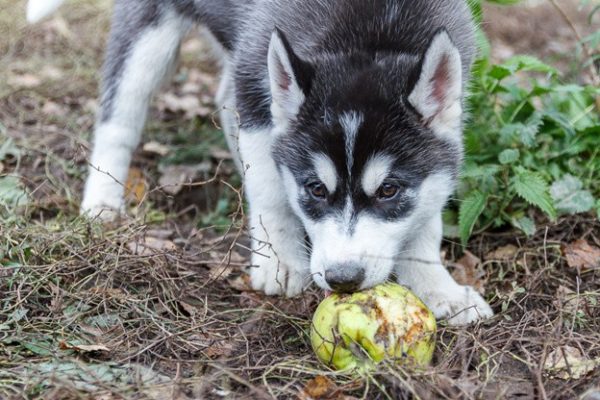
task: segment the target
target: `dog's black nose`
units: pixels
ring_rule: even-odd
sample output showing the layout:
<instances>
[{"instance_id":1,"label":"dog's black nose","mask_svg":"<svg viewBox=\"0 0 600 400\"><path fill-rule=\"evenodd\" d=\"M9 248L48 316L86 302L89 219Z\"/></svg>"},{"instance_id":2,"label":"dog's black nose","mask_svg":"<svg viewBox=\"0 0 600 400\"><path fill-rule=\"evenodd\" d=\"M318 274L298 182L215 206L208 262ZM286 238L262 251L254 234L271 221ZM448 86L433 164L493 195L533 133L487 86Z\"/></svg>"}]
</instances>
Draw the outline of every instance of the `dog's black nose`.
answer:
<instances>
[{"instance_id":1,"label":"dog's black nose","mask_svg":"<svg viewBox=\"0 0 600 400\"><path fill-rule=\"evenodd\" d=\"M363 268L358 265L349 263L345 263L329 267L325 272L325 280L334 291L339 292L353 292L359 288L365 277L365 272Z\"/></svg>"}]
</instances>

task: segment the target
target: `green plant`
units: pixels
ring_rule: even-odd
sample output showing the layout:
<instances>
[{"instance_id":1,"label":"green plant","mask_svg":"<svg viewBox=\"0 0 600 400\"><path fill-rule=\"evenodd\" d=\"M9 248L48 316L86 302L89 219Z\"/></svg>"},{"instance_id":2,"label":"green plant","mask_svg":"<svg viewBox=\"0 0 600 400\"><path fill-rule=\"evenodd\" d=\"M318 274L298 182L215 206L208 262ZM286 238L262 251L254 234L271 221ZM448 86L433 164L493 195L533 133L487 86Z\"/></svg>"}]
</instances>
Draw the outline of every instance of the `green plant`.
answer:
<instances>
[{"instance_id":1,"label":"green plant","mask_svg":"<svg viewBox=\"0 0 600 400\"><path fill-rule=\"evenodd\" d=\"M481 55L475 66L468 105L470 120L465 129L465 143L466 157L456 201L446 216L446 222L456 225L447 231L459 237L464 245L473 232L510 224L530 235L535 232L535 224L531 210L539 210L553 221L559 214L589 212L595 208L600 216L600 156L600 120L596 103L600 88L561 81L560 73L552 67L531 56L516 56L498 65L490 64L489 45L483 33L479 32ZM481 2L472 2L474 12L479 15Z\"/></svg>"}]
</instances>

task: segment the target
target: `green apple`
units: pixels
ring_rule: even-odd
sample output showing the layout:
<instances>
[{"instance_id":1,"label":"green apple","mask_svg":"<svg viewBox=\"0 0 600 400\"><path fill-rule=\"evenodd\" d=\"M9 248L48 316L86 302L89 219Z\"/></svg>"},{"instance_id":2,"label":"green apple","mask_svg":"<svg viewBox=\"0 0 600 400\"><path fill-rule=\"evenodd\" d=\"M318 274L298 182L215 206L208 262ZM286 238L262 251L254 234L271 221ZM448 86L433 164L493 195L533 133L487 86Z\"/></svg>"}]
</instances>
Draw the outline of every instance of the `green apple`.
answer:
<instances>
[{"instance_id":1,"label":"green apple","mask_svg":"<svg viewBox=\"0 0 600 400\"><path fill-rule=\"evenodd\" d=\"M322 301L314 314L310 332L312 346L319 359L332 368L339 370L345 370L359 368L369 368L385 359L400 363L411 363L418 366L427 365L431 361L435 345L436 323L432 313L419 298L406 288L397 284L385 283L363 291L349 294L333 294Z\"/></svg>"}]
</instances>

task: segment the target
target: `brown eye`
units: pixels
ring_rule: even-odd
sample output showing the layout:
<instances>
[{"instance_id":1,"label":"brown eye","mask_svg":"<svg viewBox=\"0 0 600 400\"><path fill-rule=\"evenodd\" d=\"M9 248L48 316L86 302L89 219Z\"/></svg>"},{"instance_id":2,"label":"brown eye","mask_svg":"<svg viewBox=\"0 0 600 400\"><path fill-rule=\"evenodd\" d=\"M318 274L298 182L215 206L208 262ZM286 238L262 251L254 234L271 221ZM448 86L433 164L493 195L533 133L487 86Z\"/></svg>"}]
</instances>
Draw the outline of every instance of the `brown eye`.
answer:
<instances>
[{"instance_id":1,"label":"brown eye","mask_svg":"<svg viewBox=\"0 0 600 400\"><path fill-rule=\"evenodd\" d=\"M381 185L376 194L378 198L379 199L383 200L387 200L392 198L396 196L396 195L399 191L399 187L395 185L387 183L385 183Z\"/></svg>"},{"instance_id":2,"label":"brown eye","mask_svg":"<svg viewBox=\"0 0 600 400\"><path fill-rule=\"evenodd\" d=\"M315 182L308 185L307 184L307 189L312 196L317 199L321 200L327 197L328 193L327 189L323 183L319 182Z\"/></svg>"}]
</instances>

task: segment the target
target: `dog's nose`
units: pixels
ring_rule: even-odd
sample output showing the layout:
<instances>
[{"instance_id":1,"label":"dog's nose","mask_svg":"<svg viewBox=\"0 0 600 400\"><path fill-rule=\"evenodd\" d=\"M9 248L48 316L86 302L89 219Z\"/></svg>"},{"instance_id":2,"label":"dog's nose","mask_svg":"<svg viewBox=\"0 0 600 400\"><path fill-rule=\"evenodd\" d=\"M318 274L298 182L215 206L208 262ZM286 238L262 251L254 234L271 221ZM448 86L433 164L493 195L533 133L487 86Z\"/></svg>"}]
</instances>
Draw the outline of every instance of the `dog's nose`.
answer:
<instances>
[{"instance_id":1,"label":"dog's nose","mask_svg":"<svg viewBox=\"0 0 600 400\"><path fill-rule=\"evenodd\" d=\"M358 265L349 263L335 265L329 268L325 272L325 280L332 289L337 292L353 292L359 288L365 277L365 272L363 268Z\"/></svg>"}]
</instances>

